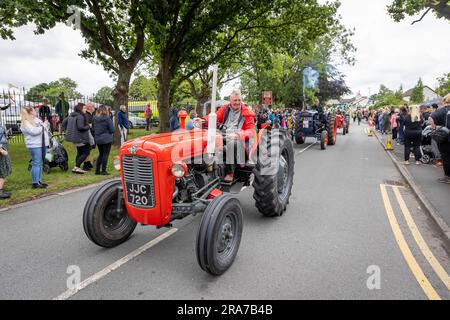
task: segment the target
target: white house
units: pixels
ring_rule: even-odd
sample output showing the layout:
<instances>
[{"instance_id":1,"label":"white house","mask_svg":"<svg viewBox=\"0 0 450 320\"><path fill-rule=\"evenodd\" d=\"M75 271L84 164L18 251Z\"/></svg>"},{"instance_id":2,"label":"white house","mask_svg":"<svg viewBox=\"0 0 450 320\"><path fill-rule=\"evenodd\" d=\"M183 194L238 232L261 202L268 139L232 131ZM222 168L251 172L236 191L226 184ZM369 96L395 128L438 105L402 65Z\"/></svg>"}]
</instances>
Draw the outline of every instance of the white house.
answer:
<instances>
[{"instance_id":1,"label":"white house","mask_svg":"<svg viewBox=\"0 0 450 320\"><path fill-rule=\"evenodd\" d=\"M359 91L354 98L348 99L342 99L341 102L344 103L349 104L352 108L356 110L358 108L364 109L369 107L372 103L372 102L369 97L364 96L363 97Z\"/></svg>"},{"instance_id":2,"label":"white house","mask_svg":"<svg viewBox=\"0 0 450 320\"><path fill-rule=\"evenodd\" d=\"M423 91L424 101L426 101L434 99L438 97L437 93L428 86L425 85ZM408 89L403 95L403 99L408 102L410 102L411 97L413 90L414 89Z\"/></svg>"}]
</instances>

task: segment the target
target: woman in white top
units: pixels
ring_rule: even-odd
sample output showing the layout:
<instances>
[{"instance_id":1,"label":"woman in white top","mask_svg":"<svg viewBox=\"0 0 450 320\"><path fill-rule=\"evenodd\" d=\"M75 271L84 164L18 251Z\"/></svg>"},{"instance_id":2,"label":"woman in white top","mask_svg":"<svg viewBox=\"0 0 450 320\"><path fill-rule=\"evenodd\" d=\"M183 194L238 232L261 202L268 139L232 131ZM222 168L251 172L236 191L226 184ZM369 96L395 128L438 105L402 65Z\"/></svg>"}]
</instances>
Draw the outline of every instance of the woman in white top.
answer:
<instances>
[{"instance_id":1,"label":"woman in white top","mask_svg":"<svg viewBox=\"0 0 450 320\"><path fill-rule=\"evenodd\" d=\"M21 115L21 130L25 138L25 142L28 150L32 158L32 167L31 171L32 179L32 188L46 188L48 185L42 182L43 161L45 154L45 148L49 143L48 131L46 129L49 124L47 120L44 122L37 118L35 108L28 106L22 108Z\"/></svg>"}]
</instances>

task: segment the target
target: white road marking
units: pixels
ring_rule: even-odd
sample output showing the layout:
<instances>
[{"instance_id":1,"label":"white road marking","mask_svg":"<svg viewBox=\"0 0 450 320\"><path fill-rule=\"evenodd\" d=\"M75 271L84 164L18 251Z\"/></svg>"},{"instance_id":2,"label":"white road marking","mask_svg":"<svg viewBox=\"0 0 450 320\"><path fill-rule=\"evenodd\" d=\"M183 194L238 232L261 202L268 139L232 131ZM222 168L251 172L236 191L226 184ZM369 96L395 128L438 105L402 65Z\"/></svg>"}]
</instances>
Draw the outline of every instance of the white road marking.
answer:
<instances>
[{"instance_id":1,"label":"white road marking","mask_svg":"<svg viewBox=\"0 0 450 320\"><path fill-rule=\"evenodd\" d=\"M317 141L307 147L297 152L296 155L298 155L304 152L316 144L317 144Z\"/></svg>"},{"instance_id":2,"label":"white road marking","mask_svg":"<svg viewBox=\"0 0 450 320\"><path fill-rule=\"evenodd\" d=\"M179 230L176 228L172 228L163 234L147 243L119 260L108 266L102 270L91 276L82 282L80 284L77 288L68 290L57 297L52 300L66 300L73 296L81 290L92 284L96 282L110 273L144 252L160 242L173 234Z\"/></svg>"}]
</instances>

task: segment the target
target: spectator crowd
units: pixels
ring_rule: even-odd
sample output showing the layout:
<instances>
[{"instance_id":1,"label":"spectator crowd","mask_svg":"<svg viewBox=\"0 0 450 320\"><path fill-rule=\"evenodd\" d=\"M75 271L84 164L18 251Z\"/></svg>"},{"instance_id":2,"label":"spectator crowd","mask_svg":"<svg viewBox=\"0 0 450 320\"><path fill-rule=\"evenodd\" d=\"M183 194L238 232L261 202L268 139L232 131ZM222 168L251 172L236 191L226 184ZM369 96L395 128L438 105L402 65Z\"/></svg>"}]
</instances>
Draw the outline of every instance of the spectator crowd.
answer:
<instances>
[{"instance_id":1,"label":"spectator crowd","mask_svg":"<svg viewBox=\"0 0 450 320\"><path fill-rule=\"evenodd\" d=\"M375 111L370 114L370 119L373 119L374 127L383 135L390 135L393 141L400 145L404 145L404 160L406 165L410 165L410 155L413 153L416 165L431 162L437 166L443 166L444 176L438 180L442 183L450 184L450 135L445 133L445 128L450 129L450 94L447 94L441 101L430 105L413 105L409 106L406 104L399 108L386 108Z\"/></svg>"}]
</instances>

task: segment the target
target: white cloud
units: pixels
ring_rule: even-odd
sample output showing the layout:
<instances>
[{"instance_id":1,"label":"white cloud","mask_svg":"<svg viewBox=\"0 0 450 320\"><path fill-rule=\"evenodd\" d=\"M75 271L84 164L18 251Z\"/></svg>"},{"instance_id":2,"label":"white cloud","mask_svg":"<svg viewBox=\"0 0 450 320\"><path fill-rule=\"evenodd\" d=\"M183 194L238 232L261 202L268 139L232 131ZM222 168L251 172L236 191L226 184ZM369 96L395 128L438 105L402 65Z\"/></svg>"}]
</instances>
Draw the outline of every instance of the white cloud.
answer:
<instances>
[{"instance_id":1,"label":"white cloud","mask_svg":"<svg viewBox=\"0 0 450 320\"><path fill-rule=\"evenodd\" d=\"M436 78L450 71L450 25L446 20L436 19L431 13L418 24L410 25L414 18L410 17L399 23L394 22L387 13L386 7L392 0L363 1L359 0L342 0L340 11L342 21L348 28L355 28L354 44L359 48L356 54L357 62L355 66L340 68L347 76L347 83L355 94L358 90L363 94L373 93L377 92L381 83L393 89L397 89L402 83L404 90L414 87L420 76L425 84L433 88L436 84Z\"/></svg>"},{"instance_id":2,"label":"white cloud","mask_svg":"<svg viewBox=\"0 0 450 320\"><path fill-rule=\"evenodd\" d=\"M85 46L84 41L79 32L60 24L43 35L34 35L34 26L30 25L15 30L16 41L0 40L0 88L7 88L8 82L19 87L29 88L39 83L53 81L63 77L69 77L76 81L79 86L78 91L86 95L91 95L104 85L113 86L113 81L108 74L102 67L91 63L78 55Z\"/></svg>"}]
</instances>

